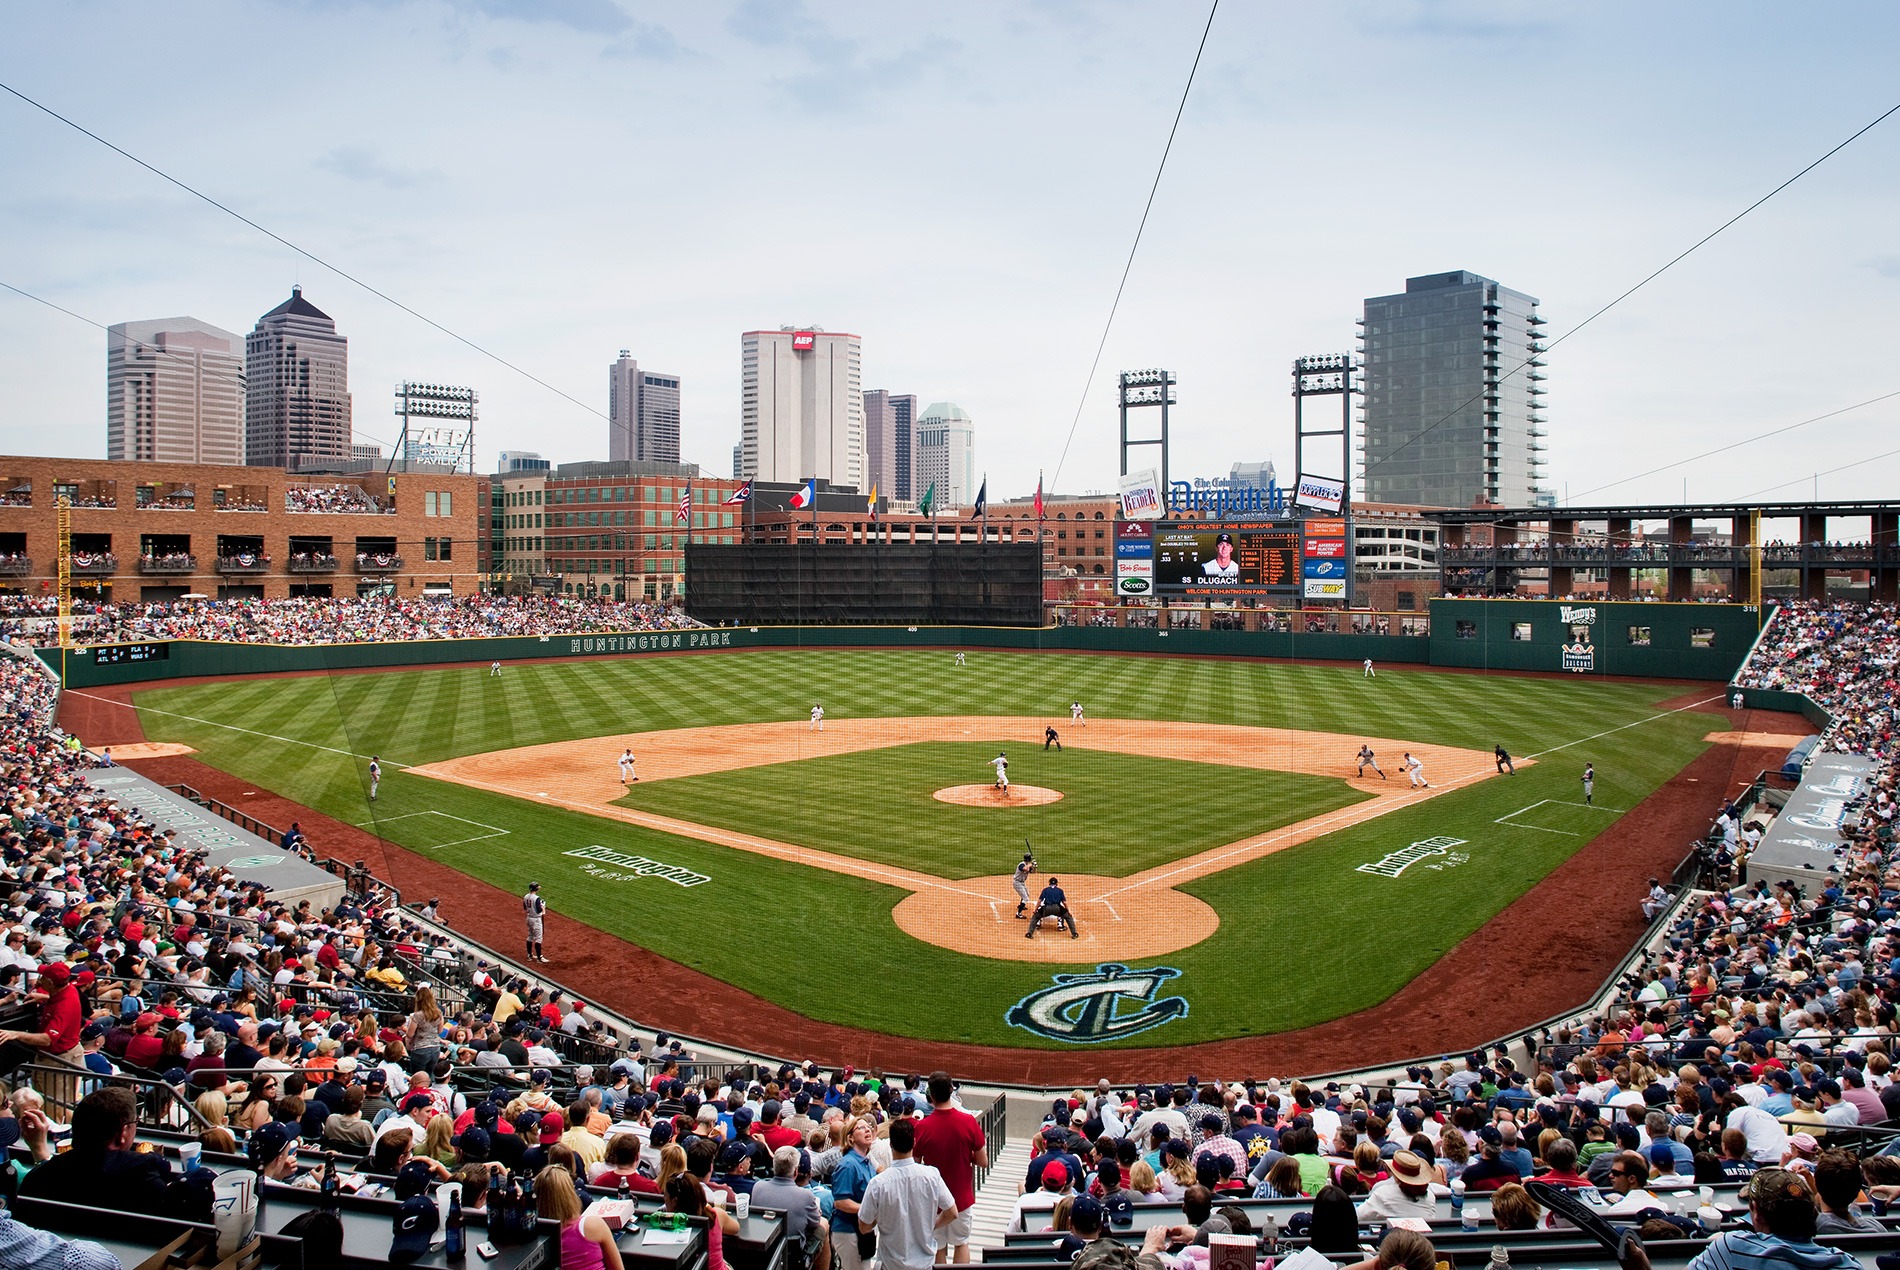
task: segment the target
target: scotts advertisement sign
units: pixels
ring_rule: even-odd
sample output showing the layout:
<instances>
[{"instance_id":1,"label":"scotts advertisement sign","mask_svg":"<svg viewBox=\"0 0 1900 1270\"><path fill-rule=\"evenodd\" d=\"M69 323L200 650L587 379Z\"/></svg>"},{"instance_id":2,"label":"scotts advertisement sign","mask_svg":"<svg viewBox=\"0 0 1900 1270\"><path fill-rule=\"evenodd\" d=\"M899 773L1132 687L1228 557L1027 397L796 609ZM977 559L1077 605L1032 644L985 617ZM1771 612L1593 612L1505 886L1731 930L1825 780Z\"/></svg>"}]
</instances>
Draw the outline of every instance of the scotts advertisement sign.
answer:
<instances>
[{"instance_id":1,"label":"scotts advertisement sign","mask_svg":"<svg viewBox=\"0 0 1900 1270\"><path fill-rule=\"evenodd\" d=\"M1116 594L1126 597L1146 597L1154 593L1153 526L1145 522L1122 522L1117 524L1115 545L1116 565Z\"/></svg>"},{"instance_id":2,"label":"scotts advertisement sign","mask_svg":"<svg viewBox=\"0 0 1900 1270\"><path fill-rule=\"evenodd\" d=\"M812 351L815 346L815 336L813 332L802 331L794 333L792 340L792 347L794 351L803 352Z\"/></svg>"}]
</instances>

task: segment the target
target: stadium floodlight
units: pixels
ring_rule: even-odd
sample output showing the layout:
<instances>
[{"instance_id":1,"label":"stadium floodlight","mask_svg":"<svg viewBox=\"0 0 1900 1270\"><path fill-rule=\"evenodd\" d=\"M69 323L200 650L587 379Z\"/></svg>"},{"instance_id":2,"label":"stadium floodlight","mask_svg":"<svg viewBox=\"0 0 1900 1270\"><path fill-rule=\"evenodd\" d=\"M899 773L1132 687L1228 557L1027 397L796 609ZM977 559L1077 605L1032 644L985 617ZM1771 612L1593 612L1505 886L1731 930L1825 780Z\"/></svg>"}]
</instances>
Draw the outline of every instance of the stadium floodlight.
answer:
<instances>
[{"instance_id":1,"label":"stadium floodlight","mask_svg":"<svg viewBox=\"0 0 1900 1270\"><path fill-rule=\"evenodd\" d=\"M1123 475L1131 471L1130 449L1148 446L1159 447L1160 457L1157 466L1163 489L1167 487L1169 476L1168 451L1169 409L1176 401L1174 387L1177 377L1170 371L1158 368L1122 372L1118 377L1118 404L1120 424L1120 468ZM1160 408L1159 430L1155 436L1131 438L1129 427L1129 409L1152 406Z\"/></svg>"}]
</instances>

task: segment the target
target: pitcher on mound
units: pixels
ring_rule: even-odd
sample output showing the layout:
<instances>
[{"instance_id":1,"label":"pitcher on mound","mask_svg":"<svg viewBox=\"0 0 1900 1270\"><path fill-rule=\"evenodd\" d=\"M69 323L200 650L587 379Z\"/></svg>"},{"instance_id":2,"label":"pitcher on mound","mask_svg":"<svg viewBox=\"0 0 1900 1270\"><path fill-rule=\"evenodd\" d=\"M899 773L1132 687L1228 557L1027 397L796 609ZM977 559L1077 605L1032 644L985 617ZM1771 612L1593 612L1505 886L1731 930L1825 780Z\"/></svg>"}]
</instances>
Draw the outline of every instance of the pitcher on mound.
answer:
<instances>
[{"instance_id":1,"label":"pitcher on mound","mask_svg":"<svg viewBox=\"0 0 1900 1270\"><path fill-rule=\"evenodd\" d=\"M995 770L994 789L1007 798L1009 783L1007 774L1008 762L1005 752L999 752L998 756L990 762Z\"/></svg>"}]
</instances>

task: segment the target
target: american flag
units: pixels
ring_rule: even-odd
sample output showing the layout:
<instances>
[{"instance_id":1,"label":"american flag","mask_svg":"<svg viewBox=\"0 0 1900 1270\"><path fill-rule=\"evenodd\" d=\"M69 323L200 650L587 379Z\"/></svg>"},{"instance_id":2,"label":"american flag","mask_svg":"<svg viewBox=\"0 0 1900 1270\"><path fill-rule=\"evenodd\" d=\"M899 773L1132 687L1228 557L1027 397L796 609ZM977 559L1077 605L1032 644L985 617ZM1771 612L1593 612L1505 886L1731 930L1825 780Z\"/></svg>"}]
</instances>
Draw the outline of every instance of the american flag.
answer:
<instances>
[{"instance_id":1,"label":"american flag","mask_svg":"<svg viewBox=\"0 0 1900 1270\"><path fill-rule=\"evenodd\" d=\"M676 511L676 523L691 525L691 515L692 493L690 482L683 489L678 507Z\"/></svg>"}]
</instances>

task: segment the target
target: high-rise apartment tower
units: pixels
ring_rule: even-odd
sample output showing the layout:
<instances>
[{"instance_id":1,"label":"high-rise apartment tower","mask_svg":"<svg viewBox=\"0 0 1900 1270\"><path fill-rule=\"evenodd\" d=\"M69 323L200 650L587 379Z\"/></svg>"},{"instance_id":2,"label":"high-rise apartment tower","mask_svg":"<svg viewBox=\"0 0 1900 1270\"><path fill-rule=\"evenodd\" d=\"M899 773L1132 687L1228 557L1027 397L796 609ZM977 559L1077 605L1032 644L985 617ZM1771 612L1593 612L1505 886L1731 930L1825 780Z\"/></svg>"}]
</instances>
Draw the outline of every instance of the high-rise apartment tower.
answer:
<instances>
[{"instance_id":1,"label":"high-rise apartment tower","mask_svg":"<svg viewBox=\"0 0 1900 1270\"><path fill-rule=\"evenodd\" d=\"M974 427L969 415L955 403L939 402L926 407L916 422L913 475L914 497L920 500L934 482L936 490L933 506L946 509L967 506L973 502L978 487L974 459Z\"/></svg>"},{"instance_id":2,"label":"high-rise apartment tower","mask_svg":"<svg viewBox=\"0 0 1900 1270\"><path fill-rule=\"evenodd\" d=\"M1465 508L1480 500L1516 507L1535 503L1544 476L1544 319L1534 298L1467 271L1408 278L1404 293L1365 299L1361 331L1363 375L1364 497L1372 502Z\"/></svg>"}]
</instances>

